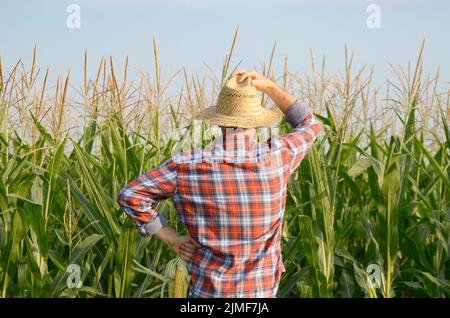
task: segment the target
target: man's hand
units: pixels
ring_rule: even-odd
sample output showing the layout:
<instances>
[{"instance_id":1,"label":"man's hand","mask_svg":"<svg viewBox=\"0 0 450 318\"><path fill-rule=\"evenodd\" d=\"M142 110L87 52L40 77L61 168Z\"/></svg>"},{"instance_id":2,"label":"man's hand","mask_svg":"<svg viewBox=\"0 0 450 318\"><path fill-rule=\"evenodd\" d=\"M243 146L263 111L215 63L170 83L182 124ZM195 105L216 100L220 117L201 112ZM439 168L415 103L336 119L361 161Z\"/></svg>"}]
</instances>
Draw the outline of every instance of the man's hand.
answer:
<instances>
[{"instance_id":1,"label":"man's hand","mask_svg":"<svg viewBox=\"0 0 450 318\"><path fill-rule=\"evenodd\" d=\"M261 75L254 71L246 71L239 69L235 71L234 71L230 77L237 76L238 76L238 83L242 83L248 79L249 77L251 80L251 85L255 87L257 90L267 94L271 88L275 87L276 85L274 82Z\"/></svg>"},{"instance_id":2,"label":"man's hand","mask_svg":"<svg viewBox=\"0 0 450 318\"><path fill-rule=\"evenodd\" d=\"M203 247L202 245L189 236L184 236L180 235L168 226L165 226L159 231L154 234L154 235L169 246L173 252L180 256L180 258L187 262L191 260L198 249Z\"/></svg>"},{"instance_id":3,"label":"man's hand","mask_svg":"<svg viewBox=\"0 0 450 318\"><path fill-rule=\"evenodd\" d=\"M230 77L237 76L237 82L242 83L249 78L251 79L251 85L255 87L259 91L263 92L271 98L279 109L285 114L286 114L290 106L296 102L296 98L286 92L282 89L276 85L276 83L270 80L254 71L246 71L239 69L232 73Z\"/></svg>"},{"instance_id":4,"label":"man's hand","mask_svg":"<svg viewBox=\"0 0 450 318\"><path fill-rule=\"evenodd\" d=\"M198 249L202 248L202 246L190 236L183 236L179 235L175 241L170 247L172 251L180 256L180 258L187 262L191 260Z\"/></svg>"}]
</instances>

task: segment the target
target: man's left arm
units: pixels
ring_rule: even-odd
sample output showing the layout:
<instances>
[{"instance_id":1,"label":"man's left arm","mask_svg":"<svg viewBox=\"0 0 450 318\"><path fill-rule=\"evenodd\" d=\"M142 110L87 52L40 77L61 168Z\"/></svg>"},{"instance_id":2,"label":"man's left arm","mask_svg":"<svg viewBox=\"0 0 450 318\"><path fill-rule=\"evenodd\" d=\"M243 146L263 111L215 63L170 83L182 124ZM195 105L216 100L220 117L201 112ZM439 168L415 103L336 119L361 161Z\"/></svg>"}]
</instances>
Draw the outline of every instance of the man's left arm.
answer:
<instances>
[{"instance_id":1,"label":"man's left arm","mask_svg":"<svg viewBox=\"0 0 450 318\"><path fill-rule=\"evenodd\" d=\"M154 206L157 202L171 197L176 189L177 167L175 159L171 158L155 169L146 172L123 188L118 195L117 202L135 224L139 230L140 234L144 236L153 235L168 245L175 253L180 255L182 259L189 261L199 244L189 236L181 236L169 227L164 216L157 211Z\"/></svg>"},{"instance_id":2,"label":"man's left arm","mask_svg":"<svg viewBox=\"0 0 450 318\"><path fill-rule=\"evenodd\" d=\"M155 210L154 205L159 201L167 199L173 195L176 187L176 180L177 176L176 163L174 159L169 159L160 166L152 170L147 171L142 175L131 182L120 191L117 200L119 204L137 227L141 235L145 236L154 234L163 228L168 223L162 214Z\"/></svg>"}]
</instances>

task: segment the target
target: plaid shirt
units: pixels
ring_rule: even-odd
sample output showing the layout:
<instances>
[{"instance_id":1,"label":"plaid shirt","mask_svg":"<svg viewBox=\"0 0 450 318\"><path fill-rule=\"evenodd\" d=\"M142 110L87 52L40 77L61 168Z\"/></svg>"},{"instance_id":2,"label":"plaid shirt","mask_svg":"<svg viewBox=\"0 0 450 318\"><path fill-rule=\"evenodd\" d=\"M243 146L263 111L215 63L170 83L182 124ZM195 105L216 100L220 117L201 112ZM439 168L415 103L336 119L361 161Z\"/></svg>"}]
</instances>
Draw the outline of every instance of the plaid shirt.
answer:
<instances>
[{"instance_id":1,"label":"plaid shirt","mask_svg":"<svg viewBox=\"0 0 450 318\"><path fill-rule=\"evenodd\" d=\"M188 267L191 276L188 297L276 297L281 275L285 270L281 255L281 229L285 206L288 177L298 166L312 146L322 126L309 107L297 101L288 109L285 119L295 129L287 135L271 137L267 141L256 143L244 132L228 135L224 139L220 138L202 150L194 150L177 154L157 168L147 172L123 188L118 197L118 203L139 228L142 235L150 235L160 230L167 222L163 216L153 208L157 201L171 198L183 224L194 239L201 243L204 247L196 252Z\"/></svg>"}]
</instances>

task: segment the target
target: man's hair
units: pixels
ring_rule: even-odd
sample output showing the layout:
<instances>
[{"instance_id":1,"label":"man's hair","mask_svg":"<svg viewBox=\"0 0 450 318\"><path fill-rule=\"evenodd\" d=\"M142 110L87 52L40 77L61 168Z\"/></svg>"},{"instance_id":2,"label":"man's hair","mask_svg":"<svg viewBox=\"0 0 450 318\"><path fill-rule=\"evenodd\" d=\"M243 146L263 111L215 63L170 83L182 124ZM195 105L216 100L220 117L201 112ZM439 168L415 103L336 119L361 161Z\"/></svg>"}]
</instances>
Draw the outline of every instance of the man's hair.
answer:
<instances>
[{"instance_id":1,"label":"man's hair","mask_svg":"<svg viewBox=\"0 0 450 318\"><path fill-rule=\"evenodd\" d=\"M219 126L220 128L227 129L232 129L236 130L237 129L242 129L244 130L253 129L251 128L238 127L234 126Z\"/></svg>"}]
</instances>

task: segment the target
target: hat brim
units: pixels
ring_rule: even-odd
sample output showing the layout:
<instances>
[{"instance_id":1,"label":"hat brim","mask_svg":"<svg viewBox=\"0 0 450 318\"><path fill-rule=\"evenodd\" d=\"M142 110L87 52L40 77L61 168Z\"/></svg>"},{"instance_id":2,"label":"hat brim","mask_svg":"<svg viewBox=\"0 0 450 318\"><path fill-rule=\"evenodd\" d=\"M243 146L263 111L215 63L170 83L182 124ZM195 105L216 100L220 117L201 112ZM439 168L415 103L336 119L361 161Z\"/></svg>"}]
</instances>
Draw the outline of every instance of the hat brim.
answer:
<instances>
[{"instance_id":1,"label":"hat brim","mask_svg":"<svg viewBox=\"0 0 450 318\"><path fill-rule=\"evenodd\" d=\"M277 110L273 109L262 108L256 113L249 114L245 116L232 116L223 114L217 111L216 106L211 106L196 114L194 117L195 120L200 120L210 124L215 124L215 125L231 127L252 128L268 127L276 124L280 122L283 116L282 112Z\"/></svg>"}]
</instances>

